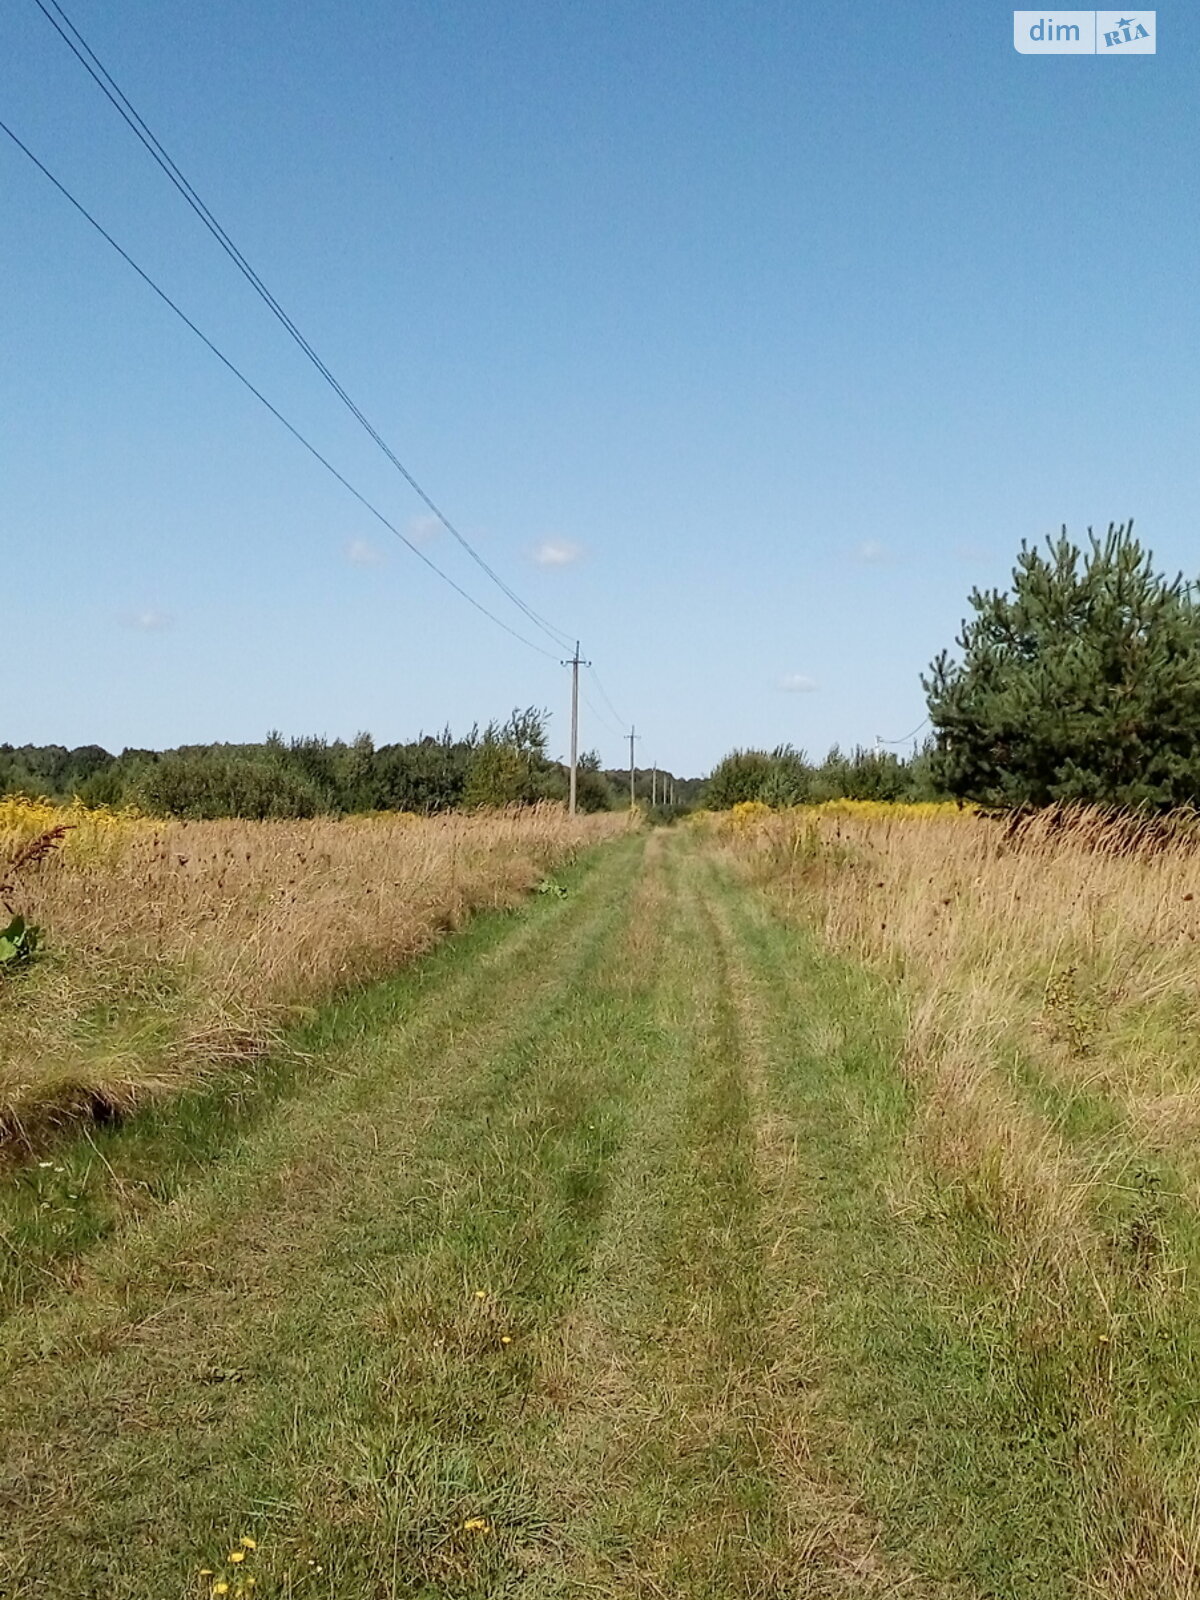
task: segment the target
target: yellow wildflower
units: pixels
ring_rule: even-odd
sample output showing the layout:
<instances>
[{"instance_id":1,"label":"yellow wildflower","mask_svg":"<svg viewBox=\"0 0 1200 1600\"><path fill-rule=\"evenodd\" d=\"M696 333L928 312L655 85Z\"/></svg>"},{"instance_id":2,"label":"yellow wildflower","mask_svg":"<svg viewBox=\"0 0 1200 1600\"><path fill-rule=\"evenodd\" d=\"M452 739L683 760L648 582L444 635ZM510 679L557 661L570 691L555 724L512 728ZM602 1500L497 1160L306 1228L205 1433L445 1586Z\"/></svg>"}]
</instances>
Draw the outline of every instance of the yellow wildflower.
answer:
<instances>
[{"instance_id":1,"label":"yellow wildflower","mask_svg":"<svg viewBox=\"0 0 1200 1600\"><path fill-rule=\"evenodd\" d=\"M242 1549L237 1549L230 1552L227 1558L230 1563L240 1563L244 1561L246 1557L246 1552Z\"/></svg>"},{"instance_id":2,"label":"yellow wildflower","mask_svg":"<svg viewBox=\"0 0 1200 1600\"><path fill-rule=\"evenodd\" d=\"M255 1550L257 1547L255 1539L249 1536L242 1536L240 1543L246 1550Z\"/></svg>"},{"instance_id":3,"label":"yellow wildflower","mask_svg":"<svg viewBox=\"0 0 1200 1600\"><path fill-rule=\"evenodd\" d=\"M463 1525L464 1531L489 1532L489 1525L486 1519L479 1517L467 1518Z\"/></svg>"},{"instance_id":4,"label":"yellow wildflower","mask_svg":"<svg viewBox=\"0 0 1200 1600\"><path fill-rule=\"evenodd\" d=\"M216 1596L229 1594L229 1585L227 1581L222 1580L213 1584L211 1594Z\"/></svg>"},{"instance_id":5,"label":"yellow wildflower","mask_svg":"<svg viewBox=\"0 0 1200 1600\"><path fill-rule=\"evenodd\" d=\"M487 1292L483 1289L477 1289L475 1292L475 1298L478 1300L486 1299Z\"/></svg>"},{"instance_id":6,"label":"yellow wildflower","mask_svg":"<svg viewBox=\"0 0 1200 1600\"><path fill-rule=\"evenodd\" d=\"M512 1337L506 1335L501 1337L501 1343L504 1345L508 1345L512 1343Z\"/></svg>"}]
</instances>

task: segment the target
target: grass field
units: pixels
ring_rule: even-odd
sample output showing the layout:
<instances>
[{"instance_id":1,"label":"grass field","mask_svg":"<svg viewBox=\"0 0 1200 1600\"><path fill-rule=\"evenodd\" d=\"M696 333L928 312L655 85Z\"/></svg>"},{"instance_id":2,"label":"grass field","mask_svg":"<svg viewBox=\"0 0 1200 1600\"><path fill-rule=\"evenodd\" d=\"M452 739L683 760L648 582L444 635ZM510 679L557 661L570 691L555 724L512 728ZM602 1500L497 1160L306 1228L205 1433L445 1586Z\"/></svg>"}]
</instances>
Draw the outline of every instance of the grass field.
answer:
<instances>
[{"instance_id":1,"label":"grass field","mask_svg":"<svg viewBox=\"0 0 1200 1600\"><path fill-rule=\"evenodd\" d=\"M1200 1436L1194 1423L1200 1398L1197 1204L1200 1200L1197 941L1200 937L1200 847L1193 822L1113 825L1094 813L1043 813L1013 827L963 813L843 806L827 814L749 815L719 830L740 864L786 912L889 983L904 1016L903 1070L914 1097L910 1171L893 1192L897 1218L948 1218L958 1238L959 1318L980 1348L1003 1350L1026 1423L1049 1446L1068 1449L1097 1528L1108 1525L1109 1558L1094 1580L1096 1594L1139 1595L1200 1593Z\"/></svg>"},{"instance_id":2,"label":"grass field","mask_svg":"<svg viewBox=\"0 0 1200 1600\"><path fill-rule=\"evenodd\" d=\"M869 1597L1170 1600L1197 1592L1197 1319L1190 1139L1153 1104L1187 1092L1189 849L1107 852L1086 831L1004 840L983 818L849 813L628 834L585 852L518 911L481 916L402 972L326 1005L252 1081L213 1075L120 1124L97 1126L11 1178L24 1206L0 1334L0 1595L43 1600L232 1595L282 1597Z\"/></svg>"},{"instance_id":3,"label":"grass field","mask_svg":"<svg viewBox=\"0 0 1200 1600\"><path fill-rule=\"evenodd\" d=\"M260 1055L303 1010L346 988L391 973L482 908L512 905L582 845L624 825L613 817L569 819L554 806L485 817L365 817L342 821L185 823L0 799L0 885L9 880L3 899L43 930L43 957L27 972L8 976L0 993L0 1147L28 1146L62 1120L124 1113L150 1098L177 1091L206 1073Z\"/></svg>"}]
</instances>

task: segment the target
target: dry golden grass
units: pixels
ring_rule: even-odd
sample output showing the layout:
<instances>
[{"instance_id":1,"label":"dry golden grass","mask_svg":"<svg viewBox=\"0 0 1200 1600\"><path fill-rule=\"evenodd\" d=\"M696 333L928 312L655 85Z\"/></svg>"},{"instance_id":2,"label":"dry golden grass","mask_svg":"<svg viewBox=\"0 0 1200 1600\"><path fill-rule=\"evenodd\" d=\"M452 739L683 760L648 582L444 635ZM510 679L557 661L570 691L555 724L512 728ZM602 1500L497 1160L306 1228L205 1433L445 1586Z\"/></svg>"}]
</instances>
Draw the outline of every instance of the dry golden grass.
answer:
<instances>
[{"instance_id":1,"label":"dry golden grass","mask_svg":"<svg viewBox=\"0 0 1200 1600\"><path fill-rule=\"evenodd\" d=\"M1200 1121L1200 1082L1190 1048L1200 1016L1196 947L1200 932L1200 847L1189 829L1116 824L1093 812L1046 812L1011 825L970 813L865 806L857 811L777 813L727 827L730 845L839 948L901 980L909 999L908 1065L926 1089L922 1111L928 1141L954 1170L990 1171L995 1204L1013 1223L1034 1190L1058 1195L1058 1209L1037 1228L1064 1248L1077 1236L1080 1187L1111 1180L1114 1160L1128 1160L1131 1147L1179 1151ZM997 1064L1016 1053L1033 1062L1065 1104L1089 1097L1113 1104L1131 1136L1119 1158L1107 1147L1067 1153L1057 1130L1023 1109Z\"/></svg>"},{"instance_id":2,"label":"dry golden grass","mask_svg":"<svg viewBox=\"0 0 1200 1600\"><path fill-rule=\"evenodd\" d=\"M1009 825L983 816L878 808L819 813L804 809L710 822L742 865L834 946L895 982L906 1011L905 1070L915 1093L910 1162L890 1185L895 1214L950 1219L947 1273L978 1289L1011 1335L1032 1393L1054 1395L1080 1419L1097 1524L1117 1529L1123 1554L1094 1575L1094 1593L1118 1600L1196 1593L1200 1580L1200 1519L1178 1460L1146 1451L1151 1405L1169 1413L1182 1380L1156 1365L1166 1347L1185 1371L1197 1309L1193 1291L1198 1247L1200 1080L1195 1045L1200 1022L1200 841L1190 816L1150 824L1083 811L1046 812ZM1130 1366L1118 1383L1104 1354L1112 1349Z\"/></svg>"},{"instance_id":3,"label":"dry golden grass","mask_svg":"<svg viewBox=\"0 0 1200 1600\"><path fill-rule=\"evenodd\" d=\"M0 1146L24 1143L44 1124L79 1114L106 1115L181 1086L224 1062L254 1055L277 1041L281 1028L306 1008L341 989L385 975L424 950L478 909L508 907L583 846L627 825L617 817L571 819L552 806L496 815L424 819L390 816L299 822L159 822L132 814L89 813L12 801L0 803L0 883L12 879L5 900L42 929L43 951L33 966L0 977ZM43 859L11 872L32 838L66 822L69 832Z\"/></svg>"},{"instance_id":4,"label":"dry golden grass","mask_svg":"<svg viewBox=\"0 0 1200 1600\"><path fill-rule=\"evenodd\" d=\"M1110 823L1094 812L1045 812L1010 827L983 816L878 807L852 812L783 811L728 830L733 846L766 878L790 894L836 946L901 978L921 1001L912 1013L913 1049L925 1057L964 1053L969 1060L987 1059L1018 1040L1069 1090L1110 1095L1134 1121L1164 1140L1190 1134L1200 1116L1200 1082L1190 1048L1200 1017L1200 840L1188 829Z\"/></svg>"}]
</instances>

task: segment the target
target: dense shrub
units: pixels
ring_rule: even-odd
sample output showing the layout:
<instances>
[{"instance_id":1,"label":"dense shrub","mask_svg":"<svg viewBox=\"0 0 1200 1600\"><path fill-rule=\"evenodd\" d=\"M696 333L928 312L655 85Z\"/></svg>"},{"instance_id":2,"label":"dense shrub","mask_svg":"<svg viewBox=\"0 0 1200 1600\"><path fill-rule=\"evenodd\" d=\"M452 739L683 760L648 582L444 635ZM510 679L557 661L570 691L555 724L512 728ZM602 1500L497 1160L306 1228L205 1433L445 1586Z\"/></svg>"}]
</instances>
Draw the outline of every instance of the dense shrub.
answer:
<instances>
[{"instance_id":1,"label":"dense shrub","mask_svg":"<svg viewBox=\"0 0 1200 1600\"><path fill-rule=\"evenodd\" d=\"M322 798L316 784L267 754L260 757L223 753L219 750L174 751L147 769L134 799L142 808L158 814L198 820L234 817L256 819L313 817L322 811Z\"/></svg>"},{"instance_id":2,"label":"dense shrub","mask_svg":"<svg viewBox=\"0 0 1200 1600\"><path fill-rule=\"evenodd\" d=\"M710 776L704 794L704 805L718 811L748 802L760 802L777 807L839 799L918 802L941 797L931 767L931 751L927 748L906 759L888 751L859 747L846 754L834 745L820 765L811 765L803 753L786 744L771 751L735 750L723 759Z\"/></svg>"}]
</instances>

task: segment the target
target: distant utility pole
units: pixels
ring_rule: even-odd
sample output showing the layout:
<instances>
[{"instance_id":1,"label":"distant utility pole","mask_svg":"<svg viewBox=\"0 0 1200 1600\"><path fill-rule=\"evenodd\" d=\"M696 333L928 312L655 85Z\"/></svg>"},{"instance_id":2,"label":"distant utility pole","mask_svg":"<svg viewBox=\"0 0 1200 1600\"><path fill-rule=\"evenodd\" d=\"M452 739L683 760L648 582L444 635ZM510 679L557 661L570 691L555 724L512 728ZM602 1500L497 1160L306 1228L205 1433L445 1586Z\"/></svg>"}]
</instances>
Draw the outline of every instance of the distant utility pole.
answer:
<instances>
[{"instance_id":1,"label":"distant utility pole","mask_svg":"<svg viewBox=\"0 0 1200 1600\"><path fill-rule=\"evenodd\" d=\"M561 664L572 666L572 688L569 787L569 815L576 816L577 804L578 725L578 701L579 693L578 674L580 665L590 666L590 662L581 661L579 641L576 641L573 657Z\"/></svg>"},{"instance_id":2,"label":"distant utility pole","mask_svg":"<svg viewBox=\"0 0 1200 1600\"><path fill-rule=\"evenodd\" d=\"M631 727L629 736L630 750L630 810L634 810L636 805L635 786L634 746L636 737L635 727Z\"/></svg>"},{"instance_id":3,"label":"distant utility pole","mask_svg":"<svg viewBox=\"0 0 1200 1600\"><path fill-rule=\"evenodd\" d=\"M655 762L652 774L652 806L657 806L658 788L658 779L657 766Z\"/></svg>"}]
</instances>

